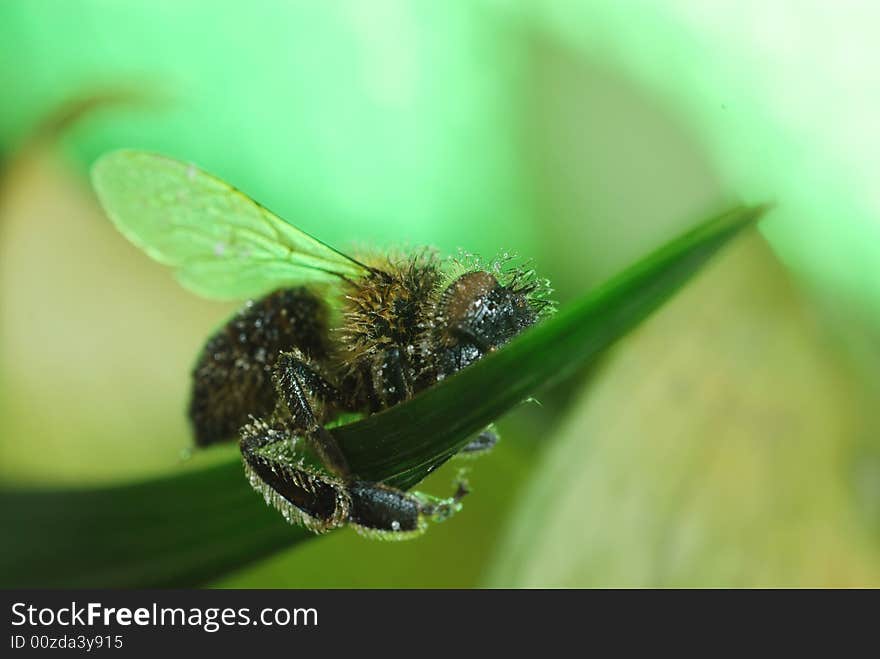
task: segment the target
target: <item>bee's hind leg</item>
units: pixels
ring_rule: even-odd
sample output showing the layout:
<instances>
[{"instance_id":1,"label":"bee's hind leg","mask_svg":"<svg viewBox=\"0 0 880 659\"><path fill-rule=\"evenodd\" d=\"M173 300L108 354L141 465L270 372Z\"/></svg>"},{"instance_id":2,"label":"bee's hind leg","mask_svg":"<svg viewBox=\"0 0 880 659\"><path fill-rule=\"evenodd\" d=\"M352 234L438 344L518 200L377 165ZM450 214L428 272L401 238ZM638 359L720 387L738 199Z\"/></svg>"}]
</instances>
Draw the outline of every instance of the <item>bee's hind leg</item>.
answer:
<instances>
[{"instance_id":1,"label":"bee's hind leg","mask_svg":"<svg viewBox=\"0 0 880 659\"><path fill-rule=\"evenodd\" d=\"M316 532L323 532L340 526L348 521L352 501L344 483L333 477L305 466L296 454L295 440L286 429L273 428L262 420L254 419L241 430L240 448L247 476L253 488L263 495L267 503L279 510L288 522L300 524Z\"/></svg>"},{"instance_id":2,"label":"bee's hind leg","mask_svg":"<svg viewBox=\"0 0 880 659\"><path fill-rule=\"evenodd\" d=\"M326 414L328 407L342 407L342 401L338 391L302 353L297 350L280 354L276 363L274 373L274 384L280 399L286 405L293 423L293 429L303 434L312 449L327 469L340 478L346 479L350 472L347 462L335 439L323 425L313 409L318 406L321 414Z\"/></svg>"},{"instance_id":3,"label":"bee's hind leg","mask_svg":"<svg viewBox=\"0 0 880 659\"><path fill-rule=\"evenodd\" d=\"M439 522L449 518L461 509L461 499L470 492L466 481L459 479L454 496L444 499L416 492L407 492L381 484L355 480L350 483L349 492L351 499L350 523L363 535L374 538L393 540L409 539L425 531L428 519Z\"/></svg>"},{"instance_id":4,"label":"bee's hind leg","mask_svg":"<svg viewBox=\"0 0 880 659\"><path fill-rule=\"evenodd\" d=\"M381 539L408 539L426 530L428 520L443 521L461 509L461 500L469 491L466 481L460 478L454 495L445 499L415 492L407 492L382 484L352 478L346 460L334 438L321 423L321 417L332 407L342 407L342 400L337 390L298 350L280 355L275 367L274 381L279 397L289 412L290 421L285 421L283 413L278 419L280 424L290 423L290 430L274 431L265 424L251 424L242 431L242 450L247 465L258 478L257 484L265 484L264 494L275 503L274 492L289 501L300 495L299 488L309 490L314 486L323 492L322 515L328 509L331 496L337 497L332 521L314 530L324 530L348 521L362 534ZM326 477L300 465L291 467L285 460L266 461L267 451L258 448L282 441L291 442L285 446L293 446L295 436L301 436L332 475ZM305 503L310 512L315 507L310 500ZM302 506L295 500L296 509L303 510ZM266 435L272 436L271 442L266 439Z\"/></svg>"}]
</instances>

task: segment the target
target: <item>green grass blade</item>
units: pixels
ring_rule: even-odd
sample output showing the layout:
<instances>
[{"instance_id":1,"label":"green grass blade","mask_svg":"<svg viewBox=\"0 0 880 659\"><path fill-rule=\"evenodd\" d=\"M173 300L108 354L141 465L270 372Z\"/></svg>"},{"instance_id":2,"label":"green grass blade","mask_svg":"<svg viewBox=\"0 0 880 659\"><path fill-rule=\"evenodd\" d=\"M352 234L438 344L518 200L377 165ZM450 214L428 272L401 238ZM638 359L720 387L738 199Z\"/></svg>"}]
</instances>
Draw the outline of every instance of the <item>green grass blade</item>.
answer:
<instances>
[{"instance_id":1,"label":"green grass blade","mask_svg":"<svg viewBox=\"0 0 880 659\"><path fill-rule=\"evenodd\" d=\"M432 468L458 451L476 432L545 385L564 377L614 342L667 299L734 235L760 217L765 207L738 208L709 221L652 254L541 325L530 330L495 353L405 404L332 431L359 475L369 480L383 480L406 489L424 478Z\"/></svg>"},{"instance_id":2,"label":"green grass blade","mask_svg":"<svg viewBox=\"0 0 880 659\"><path fill-rule=\"evenodd\" d=\"M313 535L289 526L250 489L237 462L135 484L94 489L0 490L0 523L8 535L0 547L0 586L77 586L106 587L182 586L199 584ZM544 386L567 375L619 339L666 300L735 235L760 217L764 207L741 207L709 221L672 242L495 353L404 404L333 430L356 474L410 488L459 449L476 432Z\"/></svg>"},{"instance_id":3,"label":"green grass blade","mask_svg":"<svg viewBox=\"0 0 880 659\"><path fill-rule=\"evenodd\" d=\"M135 484L93 489L35 490L0 490L0 521L7 534L0 546L0 587L129 587L194 586L312 535L303 529L286 525L275 511L265 506L244 479L239 461Z\"/></svg>"}]
</instances>

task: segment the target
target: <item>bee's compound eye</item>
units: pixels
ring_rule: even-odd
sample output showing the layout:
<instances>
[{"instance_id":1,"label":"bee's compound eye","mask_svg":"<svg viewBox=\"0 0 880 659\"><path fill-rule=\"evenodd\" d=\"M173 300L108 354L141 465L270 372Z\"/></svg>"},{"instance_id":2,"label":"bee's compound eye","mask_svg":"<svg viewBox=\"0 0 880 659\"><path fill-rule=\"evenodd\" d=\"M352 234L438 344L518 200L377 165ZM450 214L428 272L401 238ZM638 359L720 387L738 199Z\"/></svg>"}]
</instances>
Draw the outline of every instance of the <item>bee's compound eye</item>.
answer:
<instances>
[{"instance_id":1,"label":"bee's compound eye","mask_svg":"<svg viewBox=\"0 0 880 659\"><path fill-rule=\"evenodd\" d=\"M455 352L455 361L462 366L473 361L475 357L466 359L462 350L471 345L480 353L484 354L507 342L524 328L535 322L535 316L527 302L525 293L500 284L493 274L483 271L476 271L460 276L446 289L441 300L441 309L447 346Z\"/></svg>"},{"instance_id":2,"label":"bee's compound eye","mask_svg":"<svg viewBox=\"0 0 880 659\"><path fill-rule=\"evenodd\" d=\"M449 325L455 325L462 322L469 316L479 311L486 303L489 296L499 285L497 279L490 273L483 271L475 271L463 275L451 283L443 294L442 299L442 308L444 317Z\"/></svg>"}]
</instances>

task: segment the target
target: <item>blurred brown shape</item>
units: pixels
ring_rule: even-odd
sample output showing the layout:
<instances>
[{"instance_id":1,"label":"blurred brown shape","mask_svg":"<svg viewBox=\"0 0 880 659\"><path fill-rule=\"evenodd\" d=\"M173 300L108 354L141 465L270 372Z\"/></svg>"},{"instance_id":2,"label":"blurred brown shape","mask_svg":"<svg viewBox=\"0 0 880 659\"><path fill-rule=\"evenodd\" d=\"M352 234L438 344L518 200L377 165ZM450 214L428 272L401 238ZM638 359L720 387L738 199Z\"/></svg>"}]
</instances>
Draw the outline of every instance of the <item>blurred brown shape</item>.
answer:
<instances>
[{"instance_id":1,"label":"blurred brown shape","mask_svg":"<svg viewBox=\"0 0 880 659\"><path fill-rule=\"evenodd\" d=\"M59 103L36 121L32 128L24 134L18 144L13 144L0 160L0 176L15 168L15 160L20 157L28 157L34 152L51 146L66 133L79 123L105 110L128 108L158 108L166 105L169 99L155 86L145 82L141 85L110 86L81 92L73 95Z\"/></svg>"}]
</instances>

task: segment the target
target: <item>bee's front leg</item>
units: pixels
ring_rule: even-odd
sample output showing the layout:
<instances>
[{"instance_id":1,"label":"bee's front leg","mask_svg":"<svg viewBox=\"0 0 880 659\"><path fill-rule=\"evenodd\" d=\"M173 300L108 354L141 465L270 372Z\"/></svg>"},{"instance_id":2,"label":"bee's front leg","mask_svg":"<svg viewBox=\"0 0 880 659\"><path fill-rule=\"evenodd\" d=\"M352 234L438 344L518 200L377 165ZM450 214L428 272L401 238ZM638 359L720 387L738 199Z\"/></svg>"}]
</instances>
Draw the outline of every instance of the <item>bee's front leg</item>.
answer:
<instances>
[{"instance_id":1,"label":"bee's front leg","mask_svg":"<svg viewBox=\"0 0 880 659\"><path fill-rule=\"evenodd\" d=\"M347 461L335 439L323 425L314 410L314 406L319 406L323 415L327 414L327 408L333 406L341 407L342 403L338 390L297 350L280 354L276 363L274 373L274 384L280 399L286 405L293 423L293 429L302 433L317 456L328 470L341 478L348 478L350 471Z\"/></svg>"}]
</instances>

